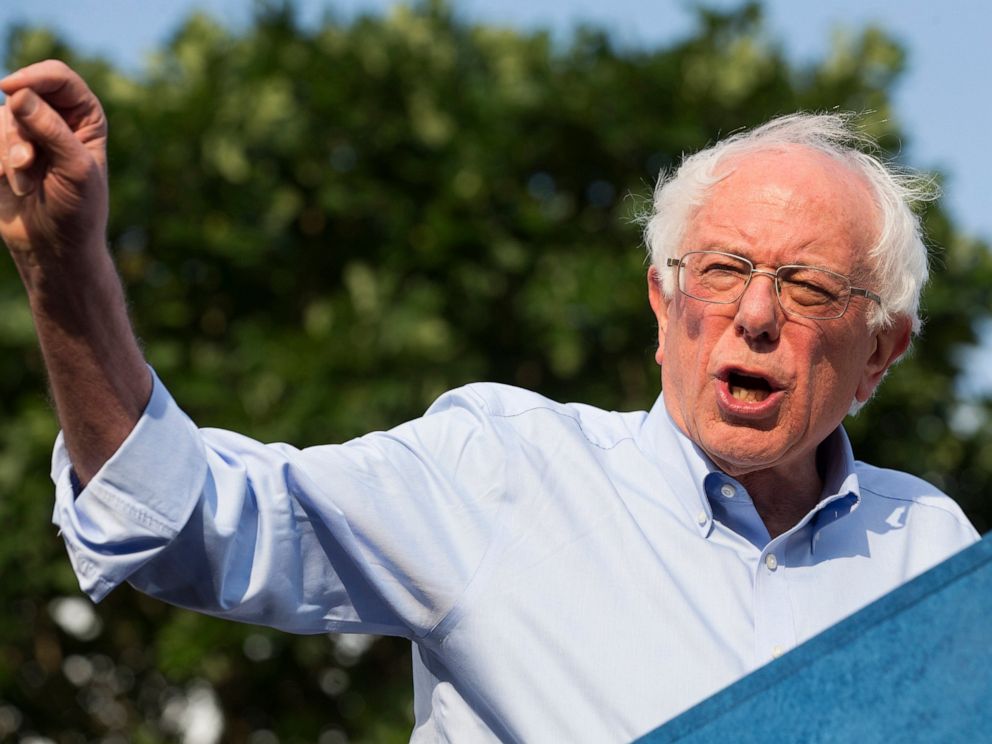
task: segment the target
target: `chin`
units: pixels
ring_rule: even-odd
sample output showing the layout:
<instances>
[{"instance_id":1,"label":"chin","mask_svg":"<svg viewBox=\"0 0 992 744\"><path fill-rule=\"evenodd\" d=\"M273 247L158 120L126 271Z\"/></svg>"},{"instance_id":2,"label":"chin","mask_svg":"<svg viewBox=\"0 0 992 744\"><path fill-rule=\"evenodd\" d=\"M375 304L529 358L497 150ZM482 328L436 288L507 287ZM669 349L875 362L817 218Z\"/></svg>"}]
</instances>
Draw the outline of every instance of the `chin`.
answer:
<instances>
[{"instance_id":1,"label":"chin","mask_svg":"<svg viewBox=\"0 0 992 744\"><path fill-rule=\"evenodd\" d=\"M781 442L771 441L753 426L731 425L722 428L730 430L709 432L703 440L701 445L711 459L723 470L730 475L744 474L772 467L781 460L784 448Z\"/></svg>"}]
</instances>

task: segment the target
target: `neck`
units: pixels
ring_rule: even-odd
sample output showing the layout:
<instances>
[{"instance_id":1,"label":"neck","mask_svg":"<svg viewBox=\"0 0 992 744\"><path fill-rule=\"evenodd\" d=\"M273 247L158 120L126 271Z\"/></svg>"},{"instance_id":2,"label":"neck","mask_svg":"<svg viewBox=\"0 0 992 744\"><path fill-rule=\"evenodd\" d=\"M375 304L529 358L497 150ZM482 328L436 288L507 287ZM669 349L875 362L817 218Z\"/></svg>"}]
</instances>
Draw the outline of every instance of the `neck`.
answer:
<instances>
[{"instance_id":1,"label":"neck","mask_svg":"<svg viewBox=\"0 0 992 744\"><path fill-rule=\"evenodd\" d=\"M737 477L747 491L770 536L774 538L790 529L802 519L820 500L823 484L815 462L811 461L803 467L796 467L758 471Z\"/></svg>"}]
</instances>

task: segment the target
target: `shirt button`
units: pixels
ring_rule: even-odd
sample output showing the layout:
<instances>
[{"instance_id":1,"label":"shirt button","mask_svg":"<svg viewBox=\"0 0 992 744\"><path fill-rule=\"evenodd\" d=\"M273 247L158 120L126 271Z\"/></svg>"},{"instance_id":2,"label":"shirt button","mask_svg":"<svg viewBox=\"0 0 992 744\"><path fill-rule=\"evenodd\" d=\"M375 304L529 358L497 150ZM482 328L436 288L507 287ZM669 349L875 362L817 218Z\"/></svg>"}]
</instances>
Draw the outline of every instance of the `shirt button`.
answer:
<instances>
[{"instance_id":1,"label":"shirt button","mask_svg":"<svg viewBox=\"0 0 992 744\"><path fill-rule=\"evenodd\" d=\"M723 496L727 498L733 498L736 494L736 490L731 484L725 484L721 487L720 491Z\"/></svg>"},{"instance_id":2,"label":"shirt button","mask_svg":"<svg viewBox=\"0 0 992 744\"><path fill-rule=\"evenodd\" d=\"M772 658L776 659L780 657L785 652L781 645L775 645L772 649Z\"/></svg>"},{"instance_id":3,"label":"shirt button","mask_svg":"<svg viewBox=\"0 0 992 744\"><path fill-rule=\"evenodd\" d=\"M701 511L697 516L697 521L700 526L707 524L708 518L705 512Z\"/></svg>"},{"instance_id":4,"label":"shirt button","mask_svg":"<svg viewBox=\"0 0 992 744\"><path fill-rule=\"evenodd\" d=\"M766 555L765 560L766 567L771 571L775 571L778 565L777 559L775 555L771 553Z\"/></svg>"}]
</instances>

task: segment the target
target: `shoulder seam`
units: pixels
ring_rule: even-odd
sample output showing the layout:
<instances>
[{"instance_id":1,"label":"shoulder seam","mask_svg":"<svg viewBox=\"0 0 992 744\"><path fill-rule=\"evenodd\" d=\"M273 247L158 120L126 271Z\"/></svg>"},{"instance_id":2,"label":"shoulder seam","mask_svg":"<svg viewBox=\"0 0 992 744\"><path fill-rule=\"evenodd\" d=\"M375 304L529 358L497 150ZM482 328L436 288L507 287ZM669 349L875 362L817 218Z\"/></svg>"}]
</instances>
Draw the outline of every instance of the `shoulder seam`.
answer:
<instances>
[{"instance_id":1,"label":"shoulder seam","mask_svg":"<svg viewBox=\"0 0 992 744\"><path fill-rule=\"evenodd\" d=\"M599 443L593 440L586 431L578 417L563 412L549 406L538 405L513 413L494 413L491 415L501 418L513 418L537 411L545 411L570 421L577 427L584 438L590 445L602 450L607 451L616 447L623 442L635 439L632 435L621 437L608 446Z\"/></svg>"},{"instance_id":2,"label":"shoulder seam","mask_svg":"<svg viewBox=\"0 0 992 744\"><path fill-rule=\"evenodd\" d=\"M950 516L960 523L964 523L956 512L952 509L947 508L940 504L924 502L918 499L911 498L907 498L881 493L861 484L860 489L881 498L914 504L920 506L938 510ZM945 495L945 498L956 504L951 497Z\"/></svg>"}]
</instances>

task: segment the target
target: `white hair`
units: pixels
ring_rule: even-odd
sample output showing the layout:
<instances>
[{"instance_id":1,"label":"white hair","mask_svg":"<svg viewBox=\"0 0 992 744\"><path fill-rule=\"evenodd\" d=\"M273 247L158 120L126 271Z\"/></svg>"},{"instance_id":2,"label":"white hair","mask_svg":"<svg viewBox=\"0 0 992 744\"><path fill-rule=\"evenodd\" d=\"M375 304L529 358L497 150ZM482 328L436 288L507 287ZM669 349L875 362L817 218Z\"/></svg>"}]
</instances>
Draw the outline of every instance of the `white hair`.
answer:
<instances>
[{"instance_id":1,"label":"white hair","mask_svg":"<svg viewBox=\"0 0 992 744\"><path fill-rule=\"evenodd\" d=\"M684 159L679 169L661 175L655 189L652 209L646 220L644 236L652 263L662 280L663 291L670 298L675 290L673 272L665 270L667 257L679 257L683 238L692 215L706 200L709 189L727 174L719 168L729 157L797 145L811 148L838 160L866 180L874 197L879 215L877 241L868 253L873 265L872 275L882 300L869 317L869 328L875 330L890 326L898 316L911 319L913 334L918 333L921 326L919 311L920 294L928 278L928 261L919 218L914 210L920 204L937 198L939 192L933 179L884 161L877 155L878 145L872 138L854 127L852 114L819 114L798 113L776 118L753 130L740 132Z\"/></svg>"}]
</instances>

